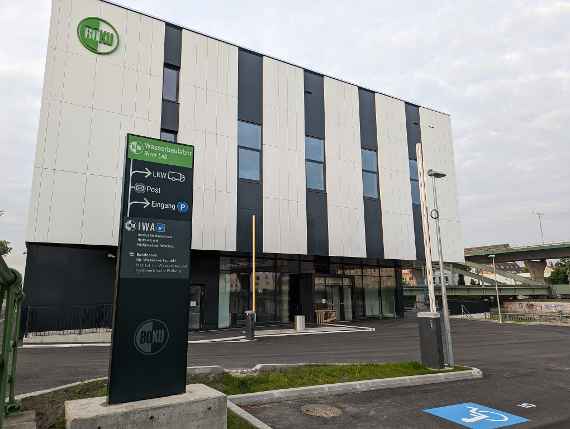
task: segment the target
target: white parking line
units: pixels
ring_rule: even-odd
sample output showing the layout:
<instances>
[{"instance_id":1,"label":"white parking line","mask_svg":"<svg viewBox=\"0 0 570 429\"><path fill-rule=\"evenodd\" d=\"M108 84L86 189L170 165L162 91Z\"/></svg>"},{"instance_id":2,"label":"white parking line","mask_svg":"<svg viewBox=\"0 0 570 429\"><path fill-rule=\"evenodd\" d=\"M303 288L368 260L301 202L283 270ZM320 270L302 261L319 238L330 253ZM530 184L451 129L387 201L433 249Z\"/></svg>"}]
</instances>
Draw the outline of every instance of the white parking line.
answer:
<instances>
[{"instance_id":1,"label":"white parking line","mask_svg":"<svg viewBox=\"0 0 570 429\"><path fill-rule=\"evenodd\" d=\"M274 330L258 331L255 338L281 337L290 336L313 335L347 333L364 332L374 332L374 328L346 325L328 325L330 326L319 328L310 328L304 331L298 332L294 330ZM27 349L44 348L68 348L91 347L108 347L111 345L108 341L104 343L72 343L50 344L24 344L21 348ZM244 334L239 336L227 337L199 340L189 340L187 344L198 344L221 343L227 342L230 343L251 341L246 339Z\"/></svg>"}]
</instances>

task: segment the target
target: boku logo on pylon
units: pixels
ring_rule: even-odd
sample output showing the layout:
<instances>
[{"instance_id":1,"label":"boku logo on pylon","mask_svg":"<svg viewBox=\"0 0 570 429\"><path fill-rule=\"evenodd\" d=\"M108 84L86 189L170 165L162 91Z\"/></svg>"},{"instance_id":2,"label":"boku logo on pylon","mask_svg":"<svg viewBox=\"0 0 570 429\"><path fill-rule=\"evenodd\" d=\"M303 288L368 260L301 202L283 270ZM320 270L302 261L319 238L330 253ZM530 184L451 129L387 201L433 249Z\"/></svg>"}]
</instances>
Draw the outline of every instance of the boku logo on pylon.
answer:
<instances>
[{"instance_id":1,"label":"boku logo on pylon","mask_svg":"<svg viewBox=\"0 0 570 429\"><path fill-rule=\"evenodd\" d=\"M82 45L87 49L97 54L110 54L117 49L119 42L119 35L113 26L108 22L100 18L94 17L89 17L84 19L78 24L77 31L78 37Z\"/></svg>"},{"instance_id":2,"label":"boku logo on pylon","mask_svg":"<svg viewBox=\"0 0 570 429\"><path fill-rule=\"evenodd\" d=\"M156 355L163 351L167 344L170 337L168 327L163 321L156 319L150 319L140 323L135 331L134 338L134 344L136 349L142 354L148 356Z\"/></svg>"}]
</instances>

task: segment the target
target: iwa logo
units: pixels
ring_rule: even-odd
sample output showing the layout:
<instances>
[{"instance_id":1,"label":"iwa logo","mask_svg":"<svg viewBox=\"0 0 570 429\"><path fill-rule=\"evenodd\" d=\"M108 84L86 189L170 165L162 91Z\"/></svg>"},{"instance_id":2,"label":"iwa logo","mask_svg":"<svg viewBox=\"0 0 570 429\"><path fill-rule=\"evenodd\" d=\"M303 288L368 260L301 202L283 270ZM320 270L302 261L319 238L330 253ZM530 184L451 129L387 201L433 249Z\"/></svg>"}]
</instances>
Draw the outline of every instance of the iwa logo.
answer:
<instances>
[{"instance_id":1,"label":"iwa logo","mask_svg":"<svg viewBox=\"0 0 570 429\"><path fill-rule=\"evenodd\" d=\"M134 338L134 344L136 349L142 354L148 356L156 355L163 351L167 344L169 339L169 333L167 325L164 322L157 319L149 319L140 324L135 331Z\"/></svg>"},{"instance_id":2,"label":"iwa logo","mask_svg":"<svg viewBox=\"0 0 570 429\"><path fill-rule=\"evenodd\" d=\"M92 52L99 54L110 54L117 49L119 42L119 37L117 32L111 24L101 18L93 17L84 18L78 25L77 30L78 37L83 46Z\"/></svg>"}]
</instances>

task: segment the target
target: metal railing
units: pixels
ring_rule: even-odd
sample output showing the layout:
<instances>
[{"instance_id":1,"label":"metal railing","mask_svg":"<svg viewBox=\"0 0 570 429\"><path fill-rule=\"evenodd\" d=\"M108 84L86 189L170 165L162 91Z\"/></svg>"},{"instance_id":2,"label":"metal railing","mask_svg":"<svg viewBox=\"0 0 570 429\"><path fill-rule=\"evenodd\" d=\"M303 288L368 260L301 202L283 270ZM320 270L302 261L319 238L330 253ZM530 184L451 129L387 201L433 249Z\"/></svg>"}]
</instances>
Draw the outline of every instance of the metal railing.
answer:
<instances>
[{"instance_id":1,"label":"metal railing","mask_svg":"<svg viewBox=\"0 0 570 429\"><path fill-rule=\"evenodd\" d=\"M502 313L502 317L503 321L530 323L534 322L537 323L559 323L570 324L570 313L558 312L553 312L551 313ZM487 314L486 318L493 320L498 320L499 318L498 312L494 311Z\"/></svg>"},{"instance_id":2,"label":"metal railing","mask_svg":"<svg viewBox=\"0 0 570 429\"><path fill-rule=\"evenodd\" d=\"M24 336L77 335L91 333L110 332L112 327L112 304L100 304L98 305L75 305L65 308L58 306L25 306L23 310L24 312Z\"/></svg>"},{"instance_id":3,"label":"metal railing","mask_svg":"<svg viewBox=\"0 0 570 429\"><path fill-rule=\"evenodd\" d=\"M0 410L0 429L3 427L5 416L20 409L20 404L15 399L15 377L17 358L17 351L19 335L21 307L24 296L22 286L22 278L19 272L8 267L1 255L0 258L0 300L3 311L2 344L0 360L0 396L2 403Z\"/></svg>"}]
</instances>

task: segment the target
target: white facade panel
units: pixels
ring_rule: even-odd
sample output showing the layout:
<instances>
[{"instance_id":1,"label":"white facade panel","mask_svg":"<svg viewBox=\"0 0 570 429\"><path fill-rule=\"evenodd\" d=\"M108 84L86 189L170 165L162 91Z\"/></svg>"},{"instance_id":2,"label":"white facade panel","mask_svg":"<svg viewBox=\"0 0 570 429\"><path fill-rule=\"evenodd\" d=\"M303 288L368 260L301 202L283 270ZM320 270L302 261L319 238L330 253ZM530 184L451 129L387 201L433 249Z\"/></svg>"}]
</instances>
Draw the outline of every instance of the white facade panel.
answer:
<instances>
[{"instance_id":1,"label":"white facade panel","mask_svg":"<svg viewBox=\"0 0 570 429\"><path fill-rule=\"evenodd\" d=\"M304 134L304 79L303 70L279 61L264 57L263 64L263 172L263 251L270 253L307 254L307 231Z\"/></svg>"},{"instance_id":2,"label":"white facade panel","mask_svg":"<svg viewBox=\"0 0 570 429\"><path fill-rule=\"evenodd\" d=\"M85 207L83 215L83 229L84 234L81 238L81 243L99 244L104 245L110 242L118 241L118 230L115 230L115 217L119 217L120 206L116 207L116 194L121 192L121 183L118 178L93 175L86 175L85 198ZM107 197L110 193L113 198Z\"/></svg>"},{"instance_id":3,"label":"white facade panel","mask_svg":"<svg viewBox=\"0 0 570 429\"><path fill-rule=\"evenodd\" d=\"M441 223L441 234L445 261L454 262L464 262L464 249L462 231L459 219L454 154L451 130L450 116L420 107L420 119L425 168L444 172L448 176L437 181L438 200ZM430 178L428 185L428 205L433 208L433 200L432 183ZM430 218L430 230L433 237L435 233L435 221ZM436 240L432 240L432 254L437 256Z\"/></svg>"},{"instance_id":4,"label":"white facade panel","mask_svg":"<svg viewBox=\"0 0 570 429\"><path fill-rule=\"evenodd\" d=\"M378 158L384 251L385 259L416 260L412 206L410 176L407 143L405 108L404 102L381 94L375 94L378 143Z\"/></svg>"},{"instance_id":5,"label":"white facade panel","mask_svg":"<svg viewBox=\"0 0 570 429\"><path fill-rule=\"evenodd\" d=\"M104 232L103 230L117 227L121 201L116 194L117 186L94 186L95 183L121 183L126 133L136 133L158 138L160 133L160 110L162 95L162 72L164 37L164 23L97 0L53 0L50 33L48 45L34 172L31 207L26 239L32 242L76 243L110 245L118 244L115 229ZM118 49L110 55L96 55L82 46L77 37L77 27L80 21L88 16L97 16L110 22L120 35ZM97 223L91 216L98 211ZM96 195L97 200L91 201L91 195Z\"/></svg>"},{"instance_id":6,"label":"white facade panel","mask_svg":"<svg viewBox=\"0 0 570 429\"><path fill-rule=\"evenodd\" d=\"M54 173L53 184L53 191L50 204L50 222L48 232L48 241L59 243L81 243L83 214L84 208L86 175L73 172L60 171L56 170Z\"/></svg>"},{"instance_id":7,"label":"white facade panel","mask_svg":"<svg viewBox=\"0 0 570 429\"><path fill-rule=\"evenodd\" d=\"M340 81L325 77L324 83L326 181L328 222L329 244L329 254L333 256L366 257L361 153L360 136L358 87Z\"/></svg>"},{"instance_id":8,"label":"white facade panel","mask_svg":"<svg viewBox=\"0 0 570 429\"><path fill-rule=\"evenodd\" d=\"M178 141L187 144L193 144L195 148L193 226L192 249L221 250L232 251L236 249L237 189L237 103L238 51L235 47L183 29L182 36L182 52L179 94L179 121Z\"/></svg>"}]
</instances>

